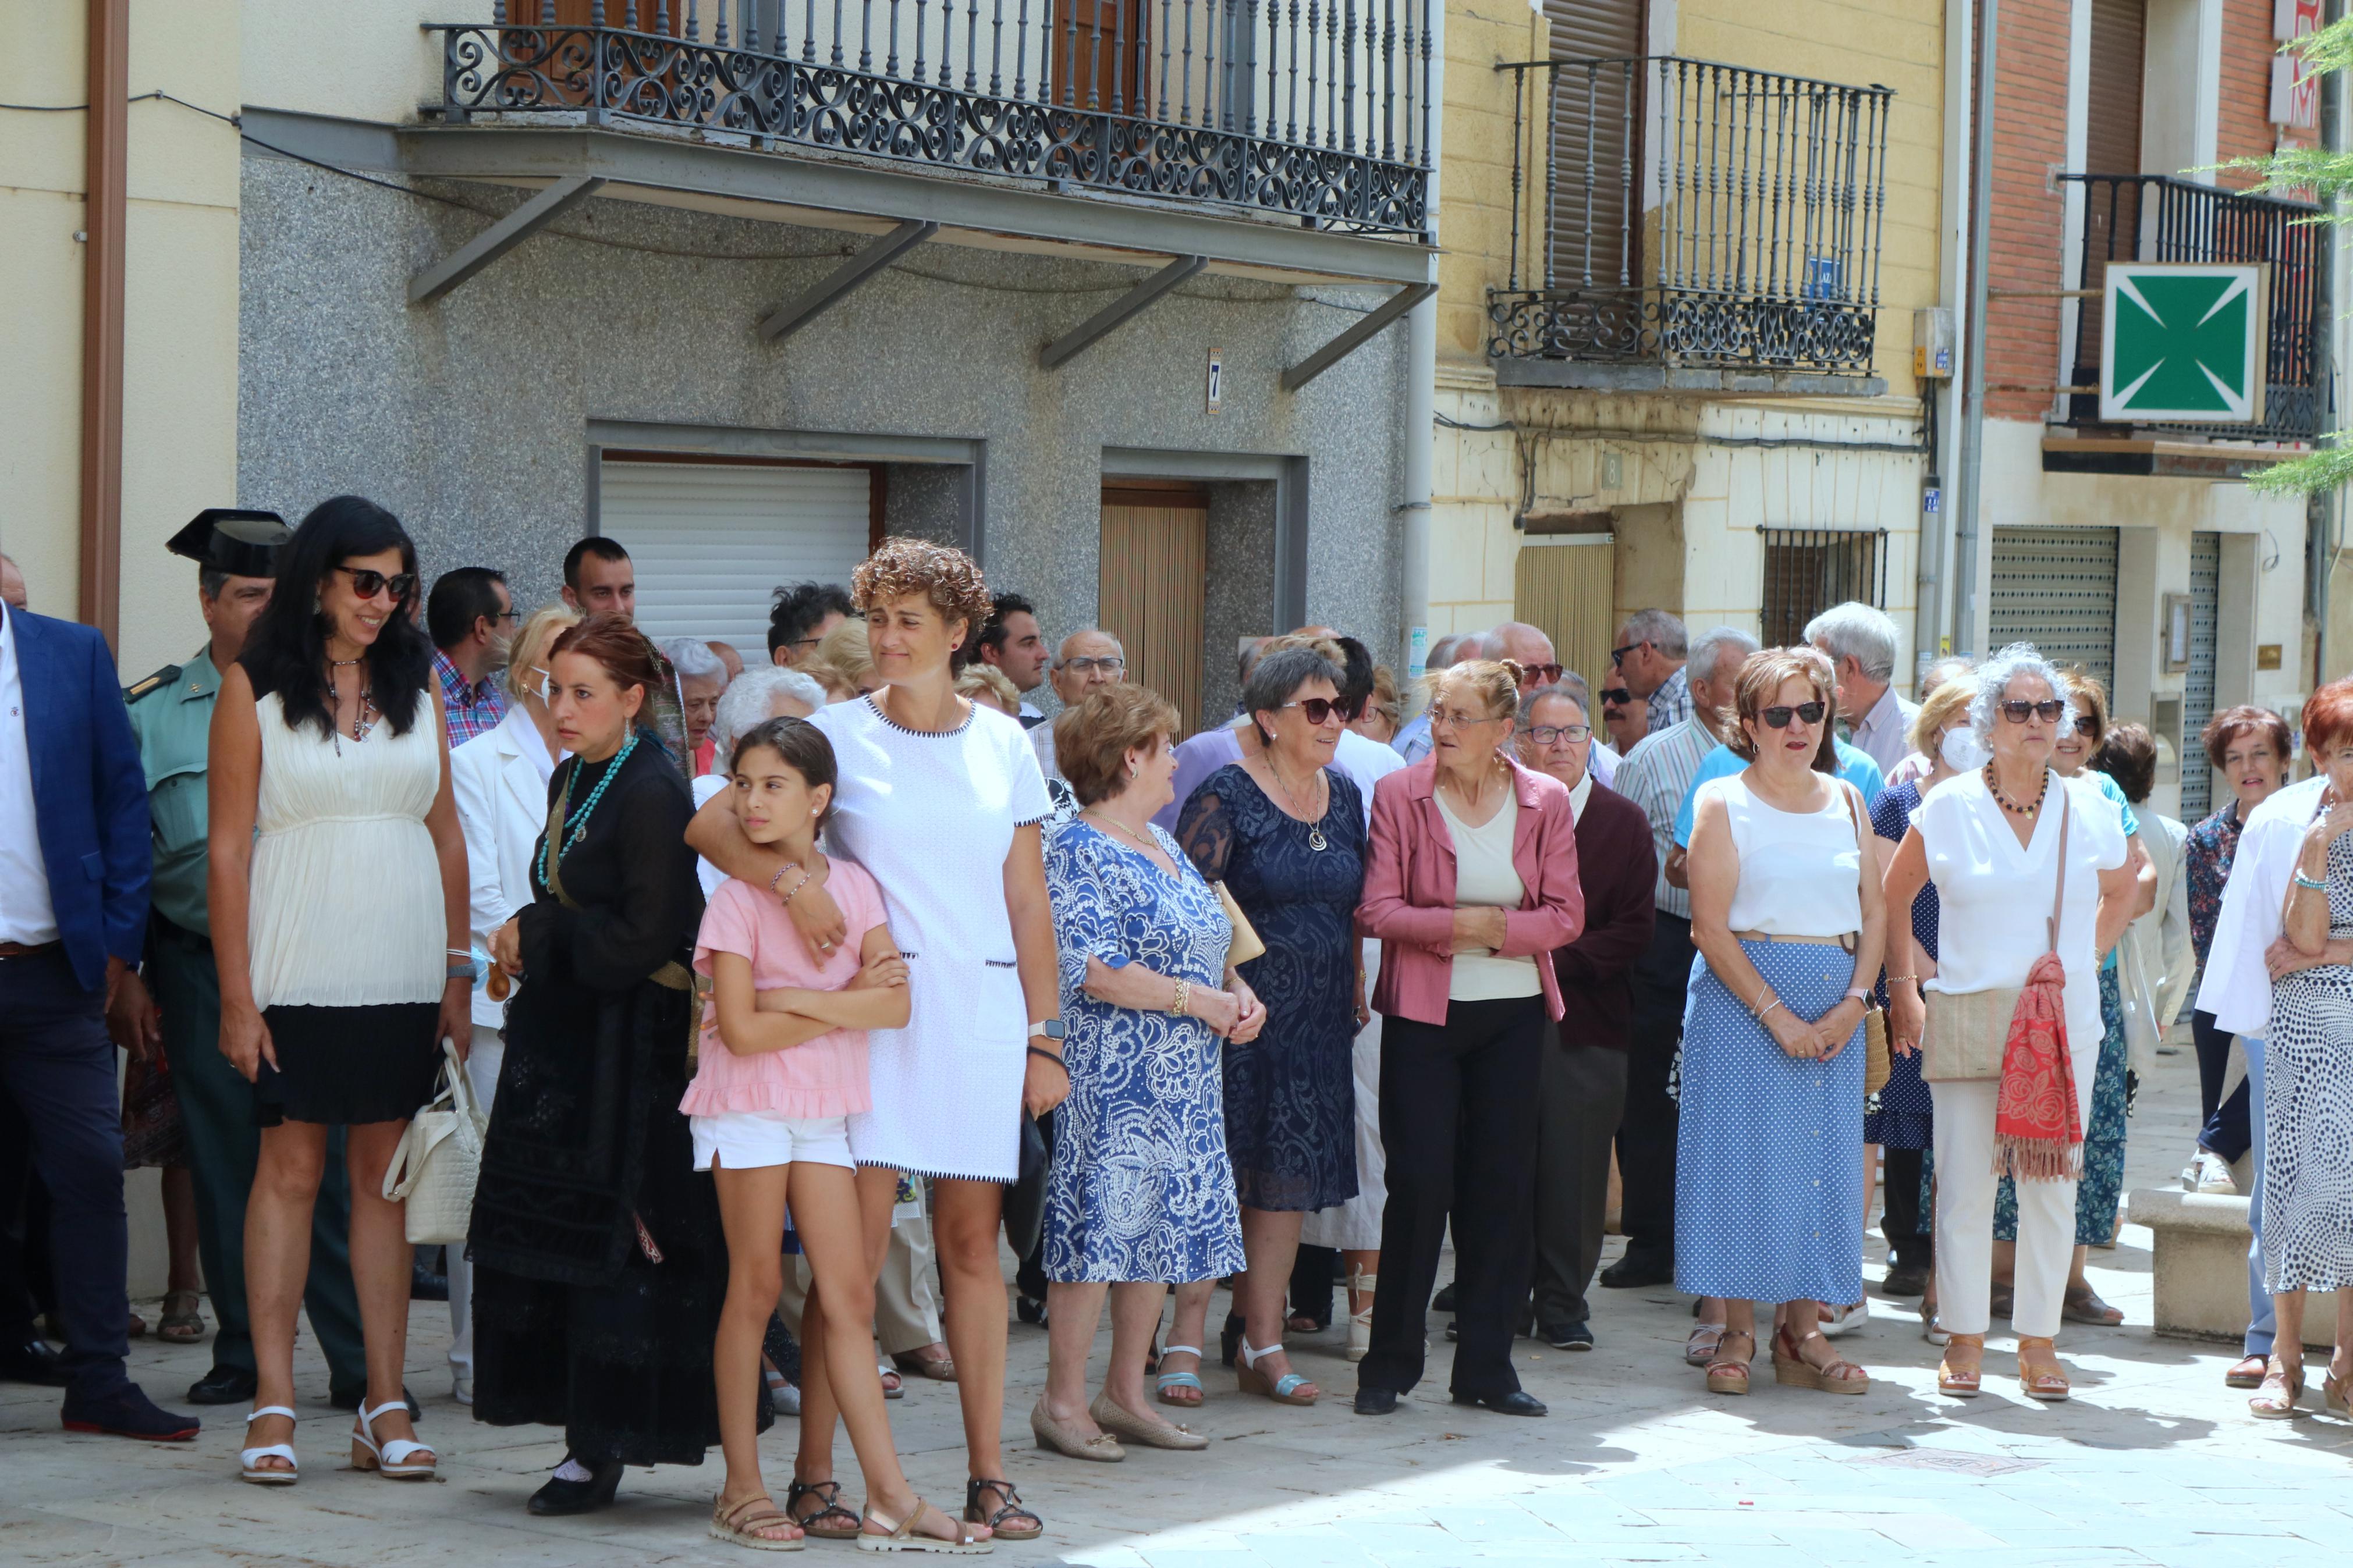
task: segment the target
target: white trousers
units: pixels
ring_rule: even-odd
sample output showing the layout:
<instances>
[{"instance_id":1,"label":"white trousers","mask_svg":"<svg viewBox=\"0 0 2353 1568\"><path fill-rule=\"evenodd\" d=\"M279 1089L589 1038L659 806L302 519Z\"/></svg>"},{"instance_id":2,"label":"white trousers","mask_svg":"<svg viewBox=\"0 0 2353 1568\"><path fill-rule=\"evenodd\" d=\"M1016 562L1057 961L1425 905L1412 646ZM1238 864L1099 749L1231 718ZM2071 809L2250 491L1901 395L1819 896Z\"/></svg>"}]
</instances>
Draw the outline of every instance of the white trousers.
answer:
<instances>
[{"instance_id":1,"label":"white trousers","mask_svg":"<svg viewBox=\"0 0 2353 1568\"><path fill-rule=\"evenodd\" d=\"M1993 1216L1998 1182L1992 1167L1998 1080L1929 1083L1935 1108L1935 1199L1934 1244L1939 1320L1952 1333L1982 1335L1989 1329ZM2063 1293L2073 1257L2077 1185L2075 1181L2020 1181L2016 1184L2019 1211L2012 1327L2020 1336L2053 1338L2060 1328ZM2077 1092L2079 1136L2085 1125L2100 1042L2095 1035L2090 1047L2070 1053Z\"/></svg>"},{"instance_id":2,"label":"white trousers","mask_svg":"<svg viewBox=\"0 0 2353 1568\"><path fill-rule=\"evenodd\" d=\"M470 1380L473 1371L470 1324L470 1300L474 1272L460 1243L448 1247L446 1270L452 1335L448 1355L449 1365L456 1377ZM503 1031L494 1031L477 1025L466 1065L469 1086L483 1116L487 1118L492 1103L505 1049Z\"/></svg>"}]
</instances>

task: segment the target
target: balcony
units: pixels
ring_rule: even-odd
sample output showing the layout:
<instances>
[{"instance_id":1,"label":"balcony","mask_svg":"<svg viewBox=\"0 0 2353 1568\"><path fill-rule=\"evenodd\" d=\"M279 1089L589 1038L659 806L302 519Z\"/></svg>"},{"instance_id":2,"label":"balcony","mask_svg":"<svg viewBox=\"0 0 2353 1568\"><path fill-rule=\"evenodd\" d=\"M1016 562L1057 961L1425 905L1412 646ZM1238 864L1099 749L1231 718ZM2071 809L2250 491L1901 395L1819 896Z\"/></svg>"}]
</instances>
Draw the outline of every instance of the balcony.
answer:
<instances>
[{"instance_id":1,"label":"balcony","mask_svg":"<svg viewBox=\"0 0 2353 1568\"><path fill-rule=\"evenodd\" d=\"M2325 252L2318 208L2307 204L2235 193L2168 175L2073 174L2058 177L2083 189L2082 260L2073 285L2080 303L2073 321L2070 386L2062 389L2064 414L2053 423L2074 430L2079 440L2046 442L2046 468L2151 472L2165 468L2159 447L2187 441L2310 444L2323 427L2323 397L2318 367L2317 307ZM2270 264L2264 401L2260 424L2123 426L2101 421L2099 395L2105 265L2111 261Z\"/></svg>"},{"instance_id":2,"label":"balcony","mask_svg":"<svg viewBox=\"0 0 2353 1568\"><path fill-rule=\"evenodd\" d=\"M1517 74L1509 281L1489 294L1491 360L1506 384L1669 390L1873 391L1890 89L1843 86L1683 58L1542 60L1498 67Z\"/></svg>"},{"instance_id":3,"label":"balcony","mask_svg":"<svg viewBox=\"0 0 2353 1568\"><path fill-rule=\"evenodd\" d=\"M609 129L794 160L947 177L964 183L1238 218L1316 234L1427 242L1433 0L522 0L495 5L491 25L438 25L444 68L439 119L449 127L520 123Z\"/></svg>"}]
</instances>

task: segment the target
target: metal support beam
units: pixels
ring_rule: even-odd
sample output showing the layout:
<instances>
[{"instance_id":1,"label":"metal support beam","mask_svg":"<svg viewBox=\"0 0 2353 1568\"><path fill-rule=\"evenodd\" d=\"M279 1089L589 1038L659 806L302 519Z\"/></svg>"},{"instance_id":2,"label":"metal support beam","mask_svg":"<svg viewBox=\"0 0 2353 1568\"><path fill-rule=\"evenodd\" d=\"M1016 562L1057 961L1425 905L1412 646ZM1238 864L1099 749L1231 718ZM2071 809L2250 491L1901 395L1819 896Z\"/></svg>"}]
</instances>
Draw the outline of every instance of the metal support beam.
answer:
<instances>
[{"instance_id":1,"label":"metal support beam","mask_svg":"<svg viewBox=\"0 0 2353 1568\"><path fill-rule=\"evenodd\" d=\"M1187 255L1178 257L1078 326L1043 347L1039 360L1043 368L1051 370L1059 367L1137 314L1206 267L1208 258L1198 255Z\"/></svg>"},{"instance_id":2,"label":"metal support beam","mask_svg":"<svg viewBox=\"0 0 2353 1568\"><path fill-rule=\"evenodd\" d=\"M874 240L807 291L779 307L757 324L756 330L762 340L774 342L803 327L892 263L899 255L935 235L940 225L930 220L910 220Z\"/></svg>"},{"instance_id":3,"label":"metal support beam","mask_svg":"<svg viewBox=\"0 0 2353 1568\"><path fill-rule=\"evenodd\" d=\"M440 261L413 275L407 295L411 304L426 304L450 291L607 184L601 176L574 175L560 178Z\"/></svg>"},{"instance_id":4,"label":"metal support beam","mask_svg":"<svg viewBox=\"0 0 2353 1568\"><path fill-rule=\"evenodd\" d=\"M1437 291L1438 285L1430 281L1406 286L1298 364L1285 370L1279 379L1285 391L1294 391L1327 370Z\"/></svg>"}]
</instances>

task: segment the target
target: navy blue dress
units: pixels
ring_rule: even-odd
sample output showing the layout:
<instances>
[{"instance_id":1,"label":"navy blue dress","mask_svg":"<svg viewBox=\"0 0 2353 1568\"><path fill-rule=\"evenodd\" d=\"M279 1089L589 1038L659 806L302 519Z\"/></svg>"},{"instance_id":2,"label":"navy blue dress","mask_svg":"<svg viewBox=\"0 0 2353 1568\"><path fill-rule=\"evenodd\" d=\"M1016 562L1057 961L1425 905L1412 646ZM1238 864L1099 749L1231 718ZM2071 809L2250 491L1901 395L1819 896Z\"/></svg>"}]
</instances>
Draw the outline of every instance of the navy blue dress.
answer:
<instances>
[{"instance_id":1,"label":"navy blue dress","mask_svg":"<svg viewBox=\"0 0 2353 1568\"><path fill-rule=\"evenodd\" d=\"M1876 1109L1866 1116L1863 1142L1892 1149L1926 1149L1933 1143L1933 1102L1928 1087L1921 1076L1922 1055L1916 1050L1909 1055L1891 1053L1891 1076L1877 1096ZM1922 800L1918 784L1909 781L1884 790L1872 808L1873 826L1879 837L1901 843ZM1911 913L1913 932L1930 961L1936 960L1940 905L1936 888L1931 880L1915 899ZM1883 979L1880 987L1880 1005L1886 1005Z\"/></svg>"},{"instance_id":2,"label":"navy blue dress","mask_svg":"<svg viewBox=\"0 0 2353 1568\"><path fill-rule=\"evenodd\" d=\"M1336 768L1324 770L1330 795L1324 816L1314 825L1299 822L1272 803L1240 764L1228 764L1198 786L1180 816L1176 839L1207 880L1224 880L1268 950L1239 970L1267 1008L1269 1020L1255 1041L1223 1049L1226 1131L1240 1205L1263 1211L1313 1211L1342 1204L1357 1194L1353 1067L1357 942L1353 919L1361 898L1366 838L1365 810L1356 786ZM1325 847L1312 847L1310 831L1321 833Z\"/></svg>"}]
</instances>

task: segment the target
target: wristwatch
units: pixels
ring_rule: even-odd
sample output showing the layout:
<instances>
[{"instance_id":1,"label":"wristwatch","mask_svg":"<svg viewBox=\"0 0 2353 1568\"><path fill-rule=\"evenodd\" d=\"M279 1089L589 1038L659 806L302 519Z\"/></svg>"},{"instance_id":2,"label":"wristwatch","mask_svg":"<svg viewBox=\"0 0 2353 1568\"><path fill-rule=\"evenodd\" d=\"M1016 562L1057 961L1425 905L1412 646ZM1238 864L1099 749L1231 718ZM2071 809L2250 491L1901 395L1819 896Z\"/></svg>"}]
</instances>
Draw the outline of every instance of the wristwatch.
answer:
<instances>
[{"instance_id":1,"label":"wristwatch","mask_svg":"<svg viewBox=\"0 0 2353 1568\"><path fill-rule=\"evenodd\" d=\"M1060 1017L1041 1021L1033 1021L1029 1024L1028 1033L1029 1037L1046 1037L1060 1042L1067 1037L1064 1022Z\"/></svg>"}]
</instances>

